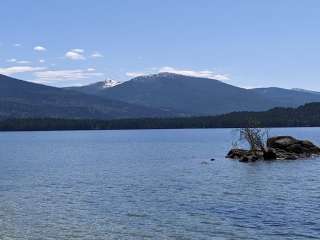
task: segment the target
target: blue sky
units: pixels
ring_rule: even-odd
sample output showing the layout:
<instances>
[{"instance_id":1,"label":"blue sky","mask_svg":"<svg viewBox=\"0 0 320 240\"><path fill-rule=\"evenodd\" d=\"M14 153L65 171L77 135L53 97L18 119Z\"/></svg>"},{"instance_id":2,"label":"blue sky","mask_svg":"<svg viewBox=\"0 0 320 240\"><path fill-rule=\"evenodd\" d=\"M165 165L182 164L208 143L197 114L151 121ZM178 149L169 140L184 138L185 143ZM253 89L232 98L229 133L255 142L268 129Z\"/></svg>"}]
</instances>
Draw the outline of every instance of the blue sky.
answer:
<instances>
[{"instance_id":1,"label":"blue sky","mask_svg":"<svg viewBox=\"0 0 320 240\"><path fill-rule=\"evenodd\" d=\"M246 0L118 0L56 0L52 1L34 0L1 0L0 73L8 74L26 80L58 86L80 85L108 78L124 81L140 74L156 73L160 71L167 71L218 78L228 83L244 87L276 86L290 88L302 88L320 90L319 76L320 66L320 1L316 0L270 0L266 1Z\"/></svg>"}]
</instances>

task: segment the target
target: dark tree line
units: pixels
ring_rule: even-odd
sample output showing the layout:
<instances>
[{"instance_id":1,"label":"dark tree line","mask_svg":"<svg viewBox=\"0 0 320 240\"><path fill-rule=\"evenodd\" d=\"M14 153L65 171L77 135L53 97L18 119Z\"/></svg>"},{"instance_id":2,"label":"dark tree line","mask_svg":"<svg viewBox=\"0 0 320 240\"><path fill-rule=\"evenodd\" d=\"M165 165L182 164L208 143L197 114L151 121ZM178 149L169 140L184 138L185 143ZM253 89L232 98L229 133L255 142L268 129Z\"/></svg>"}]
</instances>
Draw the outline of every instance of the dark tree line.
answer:
<instances>
[{"instance_id":1,"label":"dark tree line","mask_svg":"<svg viewBox=\"0 0 320 240\"><path fill-rule=\"evenodd\" d=\"M257 122L262 127L313 127L320 126L320 103L311 103L295 108L276 108L262 112L235 112L218 116L198 117L170 118L154 118L132 119L99 120L89 119L65 119L43 118L4 119L0 121L0 131L36 131L59 130L97 130L120 129L170 129L193 128L236 128L249 127L252 121Z\"/></svg>"}]
</instances>

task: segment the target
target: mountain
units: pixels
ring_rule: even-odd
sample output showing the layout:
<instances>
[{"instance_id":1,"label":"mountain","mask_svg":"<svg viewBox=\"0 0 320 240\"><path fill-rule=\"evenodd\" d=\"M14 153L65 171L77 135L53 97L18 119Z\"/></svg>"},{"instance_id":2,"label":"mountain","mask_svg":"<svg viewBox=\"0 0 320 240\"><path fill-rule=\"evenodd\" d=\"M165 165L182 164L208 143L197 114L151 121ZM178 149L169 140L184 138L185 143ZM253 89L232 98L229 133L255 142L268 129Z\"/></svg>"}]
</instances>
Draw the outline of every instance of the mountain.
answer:
<instances>
[{"instance_id":1,"label":"mountain","mask_svg":"<svg viewBox=\"0 0 320 240\"><path fill-rule=\"evenodd\" d=\"M85 94L74 91L47 86L24 81L9 77L4 75L0 75L0 118L25 117L43 117L66 118L95 118L99 119L120 118L145 117L159 117L177 115L177 113L130 104L119 101Z\"/></svg>"},{"instance_id":2,"label":"mountain","mask_svg":"<svg viewBox=\"0 0 320 240\"><path fill-rule=\"evenodd\" d=\"M257 93L269 100L273 100L278 104L275 106L292 107L296 107L303 104L311 102L320 102L320 94L319 92L311 91L300 89L299 90L295 89L287 89L274 87L271 87L267 88L260 88L250 89L251 92Z\"/></svg>"},{"instance_id":3,"label":"mountain","mask_svg":"<svg viewBox=\"0 0 320 240\"><path fill-rule=\"evenodd\" d=\"M174 111L183 112L190 115L214 115L237 111L263 111L277 106L290 107L295 107L308 102L315 102L320 101L320 95L278 88L274 88L246 89L233 86L217 80L187 76L170 73L161 73L152 75L138 77L111 88L103 88L92 85L76 88L73 89L81 92L135 104L156 108L160 108Z\"/></svg>"},{"instance_id":4,"label":"mountain","mask_svg":"<svg viewBox=\"0 0 320 240\"><path fill-rule=\"evenodd\" d=\"M0 118L25 117L78 118L102 119L125 118L166 117L190 116L217 115L237 111L262 111L280 106L285 107L295 107L310 102L320 102L320 93L278 88L267 88L245 89L237 87L212 79L193 77L168 73L162 73L153 75L138 77L120 84L116 81L109 80L81 87L75 87L64 89L32 83L1 75L0 76Z\"/></svg>"},{"instance_id":5,"label":"mountain","mask_svg":"<svg viewBox=\"0 0 320 240\"><path fill-rule=\"evenodd\" d=\"M119 81L114 80L110 79L109 80L105 80L104 82L104 86L103 84L102 88L108 88L116 86L122 83Z\"/></svg>"},{"instance_id":6,"label":"mountain","mask_svg":"<svg viewBox=\"0 0 320 240\"><path fill-rule=\"evenodd\" d=\"M67 87L64 89L73 90L78 90L81 92L88 94L97 94L102 90L109 88L114 87L120 84L122 82L110 79L108 80L102 81L91 84L85 86L77 87Z\"/></svg>"},{"instance_id":7,"label":"mountain","mask_svg":"<svg viewBox=\"0 0 320 240\"><path fill-rule=\"evenodd\" d=\"M304 89L298 88L292 88L292 90L300 92L309 93L311 93L320 94L320 92L315 91L311 90Z\"/></svg>"}]
</instances>

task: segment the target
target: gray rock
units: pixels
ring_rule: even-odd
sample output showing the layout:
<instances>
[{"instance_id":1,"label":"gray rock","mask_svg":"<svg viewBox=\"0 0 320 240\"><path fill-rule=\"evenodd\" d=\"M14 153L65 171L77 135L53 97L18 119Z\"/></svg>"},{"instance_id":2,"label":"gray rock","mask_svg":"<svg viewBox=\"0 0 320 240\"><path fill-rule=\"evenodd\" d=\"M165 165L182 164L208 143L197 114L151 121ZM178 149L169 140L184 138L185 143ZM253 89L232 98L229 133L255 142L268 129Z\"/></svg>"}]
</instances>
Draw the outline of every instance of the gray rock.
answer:
<instances>
[{"instance_id":1,"label":"gray rock","mask_svg":"<svg viewBox=\"0 0 320 240\"><path fill-rule=\"evenodd\" d=\"M314 144L310 141L306 140L299 140L290 136L278 136L267 139L267 148L262 150L253 150L235 149L231 149L228 153L226 157L232 159L237 159L242 162L253 162L259 160L292 160L304 158L308 158L316 155L320 155L320 148Z\"/></svg>"},{"instance_id":2,"label":"gray rock","mask_svg":"<svg viewBox=\"0 0 320 240\"><path fill-rule=\"evenodd\" d=\"M298 140L290 136L275 136L277 137L272 137L267 140L267 147L270 148L279 148L281 149L296 143Z\"/></svg>"},{"instance_id":3,"label":"gray rock","mask_svg":"<svg viewBox=\"0 0 320 240\"><path fill-rule=\"evenodd\" d=\"M266 160L273 160L277 158L276 151L275 149L270 148L266 149L263 153L263 159Z\"/></svg>"},{"instance_id":4,"label":"gray rock","mask_svg":"<svg viewBox=\"0 0 320 240\"><path fill-rule=\"evenodd\" d=\"M263 160L263 155L264 155L263 151L257 150L253 150L235 149L231 149L228 153L226 157L232 159L238 159L239 161L246 162L253 162L259 160Z\"/></svg>"}]
</instances>

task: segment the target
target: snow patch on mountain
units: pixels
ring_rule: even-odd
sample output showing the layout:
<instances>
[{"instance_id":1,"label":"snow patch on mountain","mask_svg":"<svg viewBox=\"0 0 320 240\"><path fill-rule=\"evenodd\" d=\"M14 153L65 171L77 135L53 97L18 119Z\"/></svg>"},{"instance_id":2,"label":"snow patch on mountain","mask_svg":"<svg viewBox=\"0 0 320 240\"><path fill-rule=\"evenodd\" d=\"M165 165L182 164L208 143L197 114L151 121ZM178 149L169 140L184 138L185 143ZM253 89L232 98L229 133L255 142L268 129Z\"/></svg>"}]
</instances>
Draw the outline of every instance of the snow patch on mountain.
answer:
<instances>
[{"instance_id":1,"label":"snow patch on mountain","mask_svg":"<svg viewBox=\"0 0 320 240\"><path fill-rule=\"evenodd\" d=\"M110 79L108 79L104 81L102 87L103 88L110 88L120 84L122 83L119 81L114 80Z\"/></svg>"}]
</instances>

